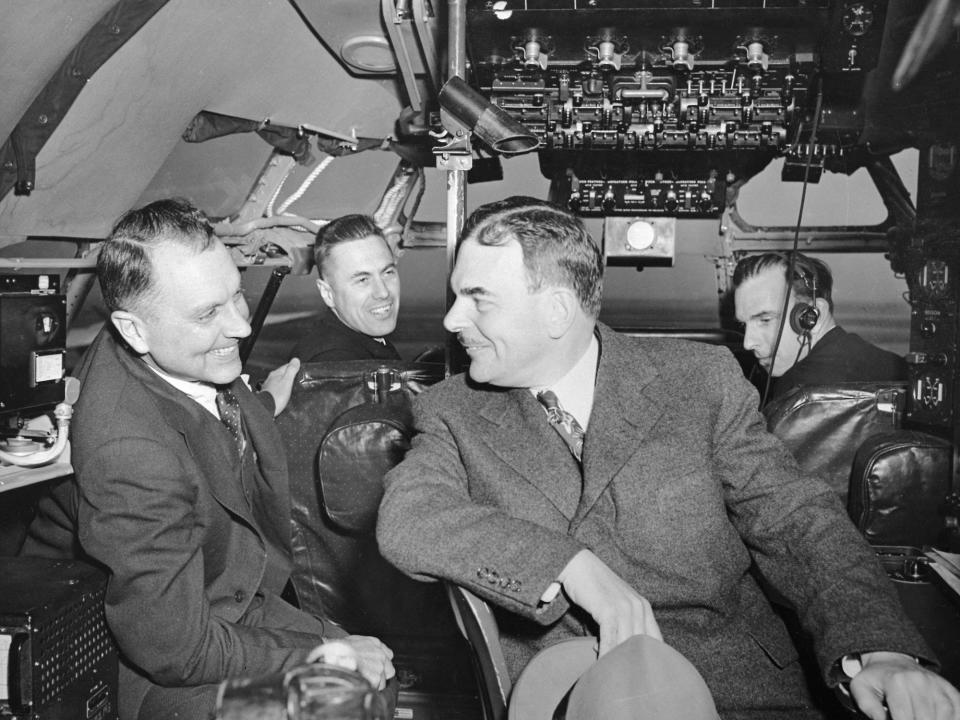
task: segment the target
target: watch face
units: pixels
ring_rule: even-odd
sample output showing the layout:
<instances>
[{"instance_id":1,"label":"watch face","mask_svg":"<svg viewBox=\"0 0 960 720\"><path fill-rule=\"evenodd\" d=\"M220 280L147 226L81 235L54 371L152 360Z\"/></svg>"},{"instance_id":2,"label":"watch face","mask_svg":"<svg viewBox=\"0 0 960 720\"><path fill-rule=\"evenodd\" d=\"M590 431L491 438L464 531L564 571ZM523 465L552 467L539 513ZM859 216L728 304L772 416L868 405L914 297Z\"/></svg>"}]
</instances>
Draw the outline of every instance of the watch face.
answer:
<instances>
[{"instance_id":1,"label":"watch face","mask_svg":"<svg viewBox=\"0 0 960 720\"><path fill-rule=\"evenodd\" d=\"M866 2L856 2L845 7L841 20L844 30L849 34L857 37L865 35L873 25L874 21L874 11L870 3Z\"/></svg>"}]
</instances>

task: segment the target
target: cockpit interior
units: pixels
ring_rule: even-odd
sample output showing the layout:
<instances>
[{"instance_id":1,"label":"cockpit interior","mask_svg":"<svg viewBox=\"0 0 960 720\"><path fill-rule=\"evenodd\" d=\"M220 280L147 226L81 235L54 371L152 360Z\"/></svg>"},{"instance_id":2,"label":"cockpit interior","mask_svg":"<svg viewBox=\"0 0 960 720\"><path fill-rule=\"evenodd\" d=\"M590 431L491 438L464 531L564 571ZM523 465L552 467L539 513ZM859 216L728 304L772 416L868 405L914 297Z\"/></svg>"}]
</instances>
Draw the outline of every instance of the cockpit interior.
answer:
<instances>
[{"instance_id":1,"label":"cockpit interior","mask_svg":"<svg viewBox=\"0 0 960 720\"><path fill-rule=\"evenodd\" d=\"M283 362L320 307L313 245L318 231L336 217L358 212L374 218L396 257L404 297L392 341L404 360L303 363L287 408L277 416L290 476L293 587L299 607L393 646L399 690L393 717L402 720L524 720L528 688L509 676L497 636L504 614L454 583L412 580L378 554L375 530L384 474L402 459L413 438L412 402L423 390L467 369L470 360L442 321L453 300L449 280L463 223L479 205L517 194L545 200L580 218L600 248L605 270L601 321L627 336L680 338L728 348L754 387L763 420L807 472L829 483L884 568L908 615L938 655L943 676L960 688L960 144L960 2L956 0L88 0L9 3L0 10L0 597L0 720L117 720L118 652L102 607L109 573L81 562L28 557L22 551L42 498L54 487L73 482L71 410L83 393L76 370L110 315L96 278L99 249L125 211L167 198L186 198L206 214L242 276L252 332L239 345L244 375L255 389ZM903 359L906 375L898 382L863 381L810 385L768 402L772 374L751 352L734 305L734 268L746 256L771 252L814 255L832 267L842 325ZM368 692L357 676L320 680L308 667L261 677L225 679L216 707L217 720L381 717L367 707L322 715L324 692ZM842 699L823 689L824 717L857 717Z\"/></svg>"}]
</instances>

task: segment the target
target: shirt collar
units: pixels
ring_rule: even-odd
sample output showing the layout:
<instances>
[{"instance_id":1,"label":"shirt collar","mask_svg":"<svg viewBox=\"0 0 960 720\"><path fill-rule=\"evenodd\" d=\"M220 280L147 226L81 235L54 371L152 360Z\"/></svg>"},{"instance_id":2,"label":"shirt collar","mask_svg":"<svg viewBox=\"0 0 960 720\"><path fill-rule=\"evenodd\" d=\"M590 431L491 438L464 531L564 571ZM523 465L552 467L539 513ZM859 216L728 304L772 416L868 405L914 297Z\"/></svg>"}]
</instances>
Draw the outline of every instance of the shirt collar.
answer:
<instances>
[{"instance_id":1,"label":"shirt collar","mask_svg":"<svg viewBox=\"0 0 960 720\"><path fill-rule=\"evenodd\" d=\"M197 381L189 381L174 377L151 365L146 363L151 370L167 383L188 396L210 412L219 419L220 415L216 405L217 390L215 386Z\"/></svg>"},{"instance_id":2,"label":"shirt collar","mask_svg":"<svg viewBox=\"0 0 960 720\"><path fill-rule=\"evenodd\" d=\"M542 390L549 389L555 393L563 409L572 414L580 424L582 428L586 431L592 409L599 355L599 343L594 333L585 352L573 367L560 379L548 387L538 387L530 388L531 393L535 395Z\"/></svg>"}]
</instances>

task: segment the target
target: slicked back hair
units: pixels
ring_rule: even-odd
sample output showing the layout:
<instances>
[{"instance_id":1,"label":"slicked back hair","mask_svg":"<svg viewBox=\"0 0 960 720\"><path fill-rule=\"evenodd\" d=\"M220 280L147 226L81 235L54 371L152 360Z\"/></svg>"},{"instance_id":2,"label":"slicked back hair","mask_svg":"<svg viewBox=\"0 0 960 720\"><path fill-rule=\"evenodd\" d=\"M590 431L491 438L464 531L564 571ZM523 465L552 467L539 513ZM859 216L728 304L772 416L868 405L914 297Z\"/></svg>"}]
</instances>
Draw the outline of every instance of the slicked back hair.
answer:
<instances>
[{"instance_id":1,"label":"slicked back hair","mask_svg":"<svg viewBox=\"0 0 960 720\"><path fill-rule=\"evenodd\" d=\"M458 249L467 239L488 246L501 246L514 239L521 246L530 292L535 292L547 285L566 287L574 291L584 311L593 319L599 316L601 306L603 277L603 259L600 250L578 217L544 200L523 196L513 196L478 207L466 221L458 243Z\"/></svg>"},{"instance_id":2,"label":"slicked back hair","mask_svg":"<svg viewBox=\"0 0 960 720\"><path fill-rule=\"evenodd\" d=\"M832 314L834 307L832 296L833 278L829 266L821 260L796 252L794 256L793 277L787 279L796 298L813 304L817 298L825 299ZM778 268L786 275L789 269L790 252L768 252L760 254L748 256L740 260L735 267L732 280L734 290L748 279L772 268Z\"/></svg>"},{"instance_id":3,"label":"slicked back hair","mask_svg":"<svg viewBox=\"0 0 960 720\"><path fill-rule=\"evenodd\" d=\"M360 240L372 236L386 240L383 231L371 216L360 214L349 214L336 219L320 228L316 236L314 246L314 259L318 274L322 279L324 265L334 247L345 242Z\"/></svg>"},{"instance_id":4,"label":"slicked back hair","mask_svg":"<svg viewBox=\"0 0 960 720\"><path fill-rule=\"evenodd\" d=\"M205 214L185 199L173 198L153 202L141 208L129 211L118 220L100 248L97 263L97 272L105 305L109 311L142 309L154 289L155 283L151 253L161 246L169 244L179 245L198 253L208 249L214 242L213 228Z\"/></svg>"}]
</instances>

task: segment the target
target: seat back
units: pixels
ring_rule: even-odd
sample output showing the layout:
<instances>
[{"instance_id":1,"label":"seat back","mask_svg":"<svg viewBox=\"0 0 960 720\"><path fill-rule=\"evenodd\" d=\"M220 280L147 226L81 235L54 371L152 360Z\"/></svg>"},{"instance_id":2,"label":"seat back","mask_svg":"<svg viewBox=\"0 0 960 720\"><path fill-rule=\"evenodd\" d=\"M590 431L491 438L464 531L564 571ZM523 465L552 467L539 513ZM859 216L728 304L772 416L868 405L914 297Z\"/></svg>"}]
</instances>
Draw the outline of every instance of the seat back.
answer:
<instances>
[{"instance_id":1,"label":"seat back","mask_svg":"<svg viewBox=\"0 0 960 720\"><path fill-rule=\"evenodd\" d=\"M945 505L950 492L952 444L944 439L917 431L897 430L877 434L867 439L857 451L852 471L848 508L853 521L871 544L877 545L922 547L937 544L946 528Z\"/></svg>"},{"instance_id":2,"label":"seat back","mask_svg":"<svg viewBox=\"0 0 960 720\"><path fill-rule=\"evenodd\" d=\"M292 579L302 609L335 621L350 632L383 636L401 629L415 635L433 635L455 629L440 630L436 617L449 617L446 598L441 587L414 581L393 568L379 553L374 533L384 474L404 456L412 432L411 401L423 388L443 377L443 366L397 362L385 367L381 361L305 363L296 379L290 403L277 420L287 451L291 490L294 569Z\"/></svg>"},{"instance_id":3,"label":"seat back","mask_svg":"<svg viewBox=\"0 0 960 720\"><path fill-rule=\"evenodd\" d=\"M851 518L868 541L876 545L906 545L920 547L936 542L945 524L944 503L950 491L952 446L948 441L920 432L900 429L900 421L907 393L906 384L873 382L799 387L764 408L769 430L781 438L794 455L804 472L825 480L841 497Z\"/></svg>"},{"instance_id":4,"label":"seat back","mask_svg":"<svg viewBox=\"0 0 960 720\"><path fill-rule=\"evenodd\" d=\"M489 720L506 720L508 700L511 694L512 684L500 643L498 624L491 608L486 602L467 589L452 583L446 583L446 589L457 625L471 649L476 671L481 685L481 698L484 708L484 719Z\"/></svg>"},{"instance_id":5,"label":"seat back","mask_svg":"<svg viewBox=\"0 0 960 720\"><path fill-rule=\"evenodd\" d=\"M385 473L401 459L408 448L412 431L411 401L424 387L444 377L443 365L393 362L385 367L378 361L310 363L301 367L290 403L276 421L286 444L290 474L294 568L292 580L302 609L338 624L349 633L377 636L392 649L399 689L396 716L412 718L473 717L478 704L478 685L465 638L458 631L443 584L414 581L389 564L379 553L374 532Z\"/></svg>"},{"instance_id":6,"label":"seat back","mask_svg":"<svg viewBox=\"0 0 960 720\"><path fill-rule=\"evenodd\" d=\"M764 410L768 429L779 437L793 454L803 471L826 481L846 504L854 457L858 447L870 436L899 427L906 394L906 383L843 383L839 384L799 387L770 403Z\"/></svg>"},{"instance_id":7,"label":"seat back","mask_svg":"<svg viewBox=\"0 0 960 720\"><path fill-rule=\"evenodd\" d=\"M597 661L596 640L589 636L563 639L538 652L523 669L516 681L512 684L500 642L499 627L494 613L488 603L464 587L447 582L447 591L457 624L473 652L473 658L480 684L485 720L552 720L558 708L565 708L566 698L583 673Z\"/></svg>"}]
</instances>

